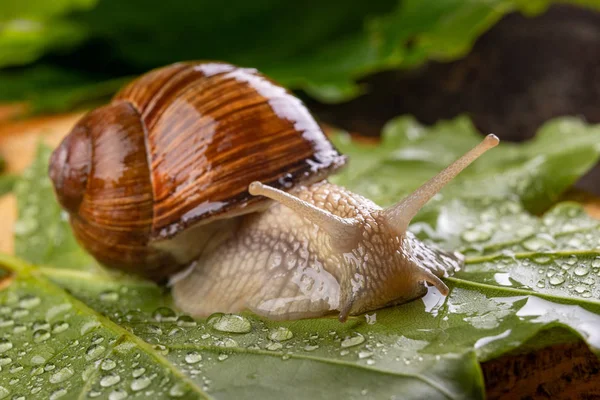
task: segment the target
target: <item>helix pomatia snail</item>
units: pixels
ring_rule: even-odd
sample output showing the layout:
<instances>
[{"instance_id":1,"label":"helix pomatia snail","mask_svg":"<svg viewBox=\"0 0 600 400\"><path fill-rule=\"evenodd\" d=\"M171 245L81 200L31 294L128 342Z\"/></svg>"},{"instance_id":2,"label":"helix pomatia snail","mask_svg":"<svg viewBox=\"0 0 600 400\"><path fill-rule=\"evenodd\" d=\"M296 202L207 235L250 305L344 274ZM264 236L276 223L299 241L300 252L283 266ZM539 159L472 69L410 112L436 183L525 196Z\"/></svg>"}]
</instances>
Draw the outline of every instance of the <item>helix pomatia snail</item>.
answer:
<instances>
[{"instance_id":1,"label":"helix pomatia snail","mask_svg":"<svg viewBox=\"0 0 600 400\"><path fill-rule=\"evenodd\" d=\"M481 154L499 142L493 134L402 201L384 210L369 200L323 180L346 160L338 154L300 100L256 71L221 63L187 63L171 65L145 74L121 90L109 105L96 109L83 117L52 155L49 172L60 204L70 213L70 222L78 240L100 263L162 281L180 271L172 287L177 306L195 316L205 316L215 312L238 312L246 309L274 319L292 319L323 315L338 310L341 322L351 315L418 298L427 291L426 283L434 285L445 296L449 290L440 278L461 266L462 256L426 246L406 230L418 210L440 189Z\"/></svg>"}]
</instances>

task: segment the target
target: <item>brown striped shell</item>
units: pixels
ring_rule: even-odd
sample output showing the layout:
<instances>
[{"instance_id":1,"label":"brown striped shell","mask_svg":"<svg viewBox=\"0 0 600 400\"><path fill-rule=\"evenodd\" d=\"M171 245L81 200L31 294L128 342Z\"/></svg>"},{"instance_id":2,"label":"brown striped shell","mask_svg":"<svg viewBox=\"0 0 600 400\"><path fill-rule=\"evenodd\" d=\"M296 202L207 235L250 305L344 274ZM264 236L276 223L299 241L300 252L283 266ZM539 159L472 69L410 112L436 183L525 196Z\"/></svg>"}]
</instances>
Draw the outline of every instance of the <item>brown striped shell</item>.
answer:
<instances>
[{"instance_id":1,"label":"brown striped shell","mask_svg":"<svg viewBox=\"0 0 600 400\"><path fill-rule=\"evenodd\" d=\"M122 89L109 105L94 110L82 118L53 154L49 170L59 202L69 213L75 235L88 251L103 264L141 274L157 280L163 279L179 269L202 251L208 239L222 229L231 229L231 217L261 209L264 199L248 194L248 185L255 180L286 190L298 184L307 184L321 179L344 163L344 157L338 154L301 101L281 87L255 71L217 62L189 62L175 64L149 72Z\"/></svg>"}]
</instances>

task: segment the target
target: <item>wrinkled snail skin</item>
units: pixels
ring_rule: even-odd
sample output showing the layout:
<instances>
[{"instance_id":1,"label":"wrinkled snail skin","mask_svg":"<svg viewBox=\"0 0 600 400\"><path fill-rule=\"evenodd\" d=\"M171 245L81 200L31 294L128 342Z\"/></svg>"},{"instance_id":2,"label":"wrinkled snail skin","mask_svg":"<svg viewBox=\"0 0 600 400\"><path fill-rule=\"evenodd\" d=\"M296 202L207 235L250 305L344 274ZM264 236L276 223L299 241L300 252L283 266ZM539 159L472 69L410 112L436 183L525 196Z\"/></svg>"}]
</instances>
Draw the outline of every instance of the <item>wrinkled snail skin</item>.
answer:
<instances>
[{"instance_id":1,"label":"wrinkled snail skin","mask_svg":"<svg viewBox=\"0 0 600 400\"><path fill-rule=\"evenodd\" d=\"M459 269L463 263L462 255L423 244L408 231L408 225L423 205L468 165L499 142L493 134L400 202L384 209L365 198L326 181L327 176L343 165L347 159L338 153L300 100L255 70L216 62L185 62L159 68L139 77L120 91L109 104L85 114L52 155L49 170L58 201L67 212L76 239L99 263L161 282L170 280L176 305L184 311L199 318L213 313L249 310L272 319L296 319L338 313L341 322L349 316L414 299L424 295L431 284L444 296L450 291L441 279Z\"/></svg>"},{"instance_id":2,"label":"wrinkled snail skin","mask_svg":"<svg viewBox=\"0 0 600 400\"><path fill-rule=\"evenodd\" d=\"M216 312L239 312L247 309L271 319L295 319L319 316L338 311L343 319L348 315L358 314L394 303L402 303L422 296L427 290L424 282L433 282L447 292L444 284L437 279L460 268L463 259L459 255L425 247L410 232L400 237L383 223L380 207L363 197L328 182L320 182L307 187L294 188L292 194L317 207L343 218L353 218L364 228L345 251L340 251L325 231L282 204L274 204L264 212L247 216L239 230L229 239L209 254L204 254L190 271L174 281L173 296L178 307L193 315L206 316Z\"/></svg>"},{"instance_id":3,"label":"wrinkled snail skin","mask_svg":"<svg viewBox=\"0 0 600 400\"><path fill-rule=\"evenodd\" d=\"M191 269L174 280L173 294L176 304L185 311L196 316L206 316L214 312L237 312L247 309L272 319L295 319L320 316L337 311L342 322L352 315L415 299L426 293L426 283L435 286L443 296L450 291L440 278L458 270L463 262L462 254L445 252L420 242L407 229L410 222L424 204L473 161L500 142L496 136L488 135L482 142L401 201L384 210L368 199L325 181L306 187L296 187L289 194L254 181L249 188L250 194L266 196L277 202L262 213L247 216L238 231L227 241L210 253L204 254Z\"/></svg>"}]
</instances>

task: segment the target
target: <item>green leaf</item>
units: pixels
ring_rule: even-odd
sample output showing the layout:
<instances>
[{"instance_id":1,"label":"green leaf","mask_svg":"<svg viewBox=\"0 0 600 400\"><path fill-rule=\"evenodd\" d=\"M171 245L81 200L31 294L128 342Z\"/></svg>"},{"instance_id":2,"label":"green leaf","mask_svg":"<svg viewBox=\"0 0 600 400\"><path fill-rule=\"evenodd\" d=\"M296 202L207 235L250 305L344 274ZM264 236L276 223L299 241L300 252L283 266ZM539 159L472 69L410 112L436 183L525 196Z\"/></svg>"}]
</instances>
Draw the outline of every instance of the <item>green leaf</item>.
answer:
<instances>
[{"instance_id":1,"label":"green leaf","mask_svg":"<svg viewBox=\"0 0 600 400\"><path fill-rule=\"evenodd\" d=\"M486 199L490 201L515 197L524 204L528 211L537 214L547 209L558 200L560 195L597 162L600 155L600 127L587 125L578 118L558 118L547 123L540 128L535 138L522 144L502 143L463 172L420 213L421 218L433 218L428 213L435 212L444 201L455 199ZM400 117L388 123L383 132L382 145L378 147L356 144L341 134L334 140L341 152L349 155L350 167L334 178L334 182L350 188L382 205L389 205L399 200L467 151L480 141L481 137L466 117L440 122L429 129L421 125L412 117Z\"/></svg>"},{"instance_id":2,"label":"green leaf","mask_svg":"<svg viewBox=\"0 0 600 400\"><path fill-rule=\"evenodd\" d=\"M398 68L412 68L428 60L448 61L464 56L478 37L509 12L520 11L533 16L557 1L546 0L377 0L373 1L315 0L300 2L285 2L277 0L237 1L229 2L226 12L216 3L199 1L119 0L63 0L56 2L11 0L0 5L0 14L6 21L0 21L0 67L11 65L29 65L43 55L75 51L71 56L45 62L55 62L54 67L86 76L84 86L104 80L112 80L182 60L220 60L257 68L292 89L301 89L325 103L345 101L362 93L366 90L355 82L359 79L374 72ZM44 110L69 110L74 104L57 99L50 100L55 106ZM33 101L51 98L58 93L39 87ZM598 1L575 0L570 3L599 8ZM0 75L0 87L12 84L8 77ZM83 91L95 99L100 95L92 90ZM97 75L102 70L107 76ZM30 86L23 77L23 84Z\"/></svg>"},{"instance_id":3,"label":"green leaf","mask_svg":"<svg viewBox=\"0 0 600 400\"><path fill-rule=\"evenodd\" d=\"M92 269L97 268L93 259L80 248L72 234L67 219L67 215L58 205L54 199L54 192L47 174L49 157L51 152L47 146L40 143L35 161L24 173L16 185L15 190L18 207L18 220L14 226L15 238L15 253L33 263L51 265L58 265L62 268L85 269Z\"/></svg>"},{"instance_id":4,"label":"green leaf","mask_svg":"<svg viewBox=\"0 0 600 400\"><path fill-rule=\"evenodd\" d=\"M186 398L300 398L367 397L380 398L475 399L484 397L484 386L479 363L518 350L522 351L581 338L600 356L600 222L587 216L579 204L562 202L539 218L528 212L524 205L547 208L550 199L598 159L597 128L572 119L558 119L547 124L533 141L520 145L503 145L489 152L459 178L411 229L423 240L461 251L467 256L466 268L446 280L452 292L446 299L433 289L422 299L355 318L342 325L334 317L286 322L265 321L250 314L239 316L217 315L206 320L194 320L169 308L172 302L166 289L145 281L107 273L92 264L77 247L53 197L46 173L48 149L40 147L37 160L18 183L19 224L36 221L39 228L27 230L17 237L19 257L47 265L39 268L0 254L0 263L10 271L12 281L0 294L0 362L5 373L0 374L0 394L48 396L117 398L138 393L158 399L179 396ZM350 153L352 164L337 180L359 190L372 191L384 202L397 199L386 192L407 193L479 140L469 121L463 117L426 129L405 116L389 124L380 146L363 147L339 135L337 145ZM528 189L510 184L508 177L534 174L539 185ZM494 188L488 196L460 189L488 182ZM561 165L559 183L549 179L560 169L553 164ZM383 171L395 180L382 179ZM19 386L10 385L19 378Z\"/></svg>"}]
</instances>

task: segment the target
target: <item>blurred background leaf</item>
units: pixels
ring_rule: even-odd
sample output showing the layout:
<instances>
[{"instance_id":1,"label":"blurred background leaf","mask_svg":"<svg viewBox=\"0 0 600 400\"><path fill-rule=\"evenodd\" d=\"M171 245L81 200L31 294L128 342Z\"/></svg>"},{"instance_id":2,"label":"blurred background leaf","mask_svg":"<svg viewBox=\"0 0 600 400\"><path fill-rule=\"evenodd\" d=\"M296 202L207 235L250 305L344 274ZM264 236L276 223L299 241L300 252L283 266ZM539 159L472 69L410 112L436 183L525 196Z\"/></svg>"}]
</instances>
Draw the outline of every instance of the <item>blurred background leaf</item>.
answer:
<instances>
[{"instance_id":1,"label":"blurred background leaf","mask_svg":"<svg viewBox=\"0 0 600 400\"><path fill-rule=\"evenodd\" d=\"M542 12L552 0L374 0L370 1L310 0L303 2L287 2L279 0L234 1L225 8L218 2L175 0L166 2L155 0L8 0L0 3L0 69L0 101L30 101L33 112L55 112L69 110L109 96L129 77L171 62L193 59L216 59L257 68L293 89L301 89L322 102L340 102L354 97L365 91L355 80L377 71L413 67L429 60L453 60L467 53L476 39L507 13L518 10L530 16ZM598 7L600 3L590 0L571 2Z\"/></svg>"}]
</instances>

